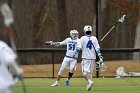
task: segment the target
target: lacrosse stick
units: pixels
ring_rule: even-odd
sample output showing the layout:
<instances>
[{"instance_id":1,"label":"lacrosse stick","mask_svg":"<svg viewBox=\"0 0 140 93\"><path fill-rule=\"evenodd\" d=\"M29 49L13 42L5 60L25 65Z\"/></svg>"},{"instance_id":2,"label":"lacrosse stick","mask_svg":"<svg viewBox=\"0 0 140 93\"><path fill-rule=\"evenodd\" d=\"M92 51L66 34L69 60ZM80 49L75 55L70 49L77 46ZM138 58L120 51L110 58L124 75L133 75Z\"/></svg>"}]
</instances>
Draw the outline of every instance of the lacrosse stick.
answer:
<instances>
[{"instance_id":1,"label":"lacrosse stick","mask_svg":"<svg viewBox=\"0 0 140 93\"><path fill-rule=\"evenodd\" d=\"M16 49L16 48L13 36L13 30L11 26L11 25L14 21L14 19L12 11L8 5L9 4L3 3L0 8L1 13L4 19L4 23L6 27L8 36L10 41L11 46L15 53L17 54ZM23 88L23 92L26 93L27 93L27 92L24 81L23 79L21 82Z\"/></svg>"},{"instance_id":2,"label":"lacrosse stick","mask_svg":"<svg viewBox=\"0 0 140 93\"><path fill-rule=\"evenodd\" d=\"M97 64L96 67L97 69L101 71L107 71L105 70L109 67L105 65L103 61L99 61L95 63Z\"/></svg>"},{"instance_id":3,"label":"lacrosse stick","mask_svg":"<svg viewBox=\"0 0 140 93\"><path fill-rule=\"evenodd\" d=\"M14 21L13 15L11 10L8 5L4 3L4 4L1 5L1 13L4 18L4 23L7 29L8 36L11 44L11 46L15 52L15 50L16 49L13 37L13 32L11 26L11 25Z\"/></svg>"},{"instance_id":4,"label":"lacrosse stick","mask_svg":"<svg viewBox=\"0 0 140 93\"><path fill-rule=\"evenodd\" d=\"M125 16L127 15L123 15L115 24L116 25L113 25L111 29L105 34L99 42L100 43L104 40L107 35L119 24L117 23L123 23L125 19Z\"/></svg>"},{"instance_id":5,"label":"lacrosse stick","mask_svg":"<svg viewBox=\"0 0 140 93\"><path fill-rule=\"evenodd\" d=\"M105 70L109 67L107 66L103 63L102 63L99 68L100 68L101 71L107 71Z\"/></svg>"},{"instance_id":6,"label":"lacrosse stick","mask_svg":"<svg viewBox=\"0 0 140 93\"><path fill-rule=\"evenodd\" d=\"M100 44L108 35L118 24L119 23L123 23L125 19L125 16L127 15L122 15L122 17L114 24L116 25L113 25L111 29L105 34L99 42ZM105 71L107 68L108 67L104 64L100 65L100 63L99 65L97 61L97 64L96 69L98 70ZM97 59L99 59L98 56Z\"/></svg>"}]
</instances>

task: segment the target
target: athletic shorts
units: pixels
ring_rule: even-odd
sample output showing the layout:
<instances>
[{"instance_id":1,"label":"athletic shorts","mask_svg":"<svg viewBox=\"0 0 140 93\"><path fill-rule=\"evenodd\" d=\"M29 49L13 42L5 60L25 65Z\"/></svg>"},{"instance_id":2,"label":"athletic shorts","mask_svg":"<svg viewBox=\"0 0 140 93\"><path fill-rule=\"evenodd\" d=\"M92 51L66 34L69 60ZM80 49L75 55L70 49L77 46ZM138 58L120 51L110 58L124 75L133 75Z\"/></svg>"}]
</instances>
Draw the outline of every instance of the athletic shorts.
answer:
<instances>
[{"instance_id":1,"label":"athletic shorts","mask_svg":"<svg viewBox=\"0 0 140 93\"><path fill-rule=\"evenodd\" d=\"M67 69L65 68L70 69L76 69L77 60L76 59L64 57L63 61L61 65L60 69Z\"/></svg>"},{"instance_id":2,"label":"athletic shorts","mask_svg":"<svg viewBox=\"0 0 140 93\"><path fill-rule=\"evenodd\" d=\"M91 60L83 59L81 64L82 68L82 73L87 72L92 73L94 69L95 60Z\"/></svg>"}]
</instances>

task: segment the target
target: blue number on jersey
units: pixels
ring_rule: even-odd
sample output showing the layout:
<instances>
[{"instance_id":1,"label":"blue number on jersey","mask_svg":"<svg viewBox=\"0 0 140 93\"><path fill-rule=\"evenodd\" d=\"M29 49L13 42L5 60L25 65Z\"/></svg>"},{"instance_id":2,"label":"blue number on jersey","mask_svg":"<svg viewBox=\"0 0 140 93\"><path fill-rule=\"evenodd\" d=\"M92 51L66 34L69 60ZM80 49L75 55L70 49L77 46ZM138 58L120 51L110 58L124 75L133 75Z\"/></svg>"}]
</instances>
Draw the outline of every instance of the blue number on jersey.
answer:
<instances>
[{"instance_id":1,"label":"blue number on jersey","mask_svg":"<svg viewBox=\"0 0 140 93\"><path fill-rule=\"evenodd\" d=\"M75 44L69 44L69 50L73 50L74 52L75 48Z\"/></svg>"},{"instance_id":2,"label":"blue number on jersey","mask_svg":"<svg viewBox=\"0 0 140 93\"><path fill-rule=\"evenodd\" d=\"M93 45L92 40L89 40L86 46L88 48L91 50Z\"/></svg>"}]
</instances>

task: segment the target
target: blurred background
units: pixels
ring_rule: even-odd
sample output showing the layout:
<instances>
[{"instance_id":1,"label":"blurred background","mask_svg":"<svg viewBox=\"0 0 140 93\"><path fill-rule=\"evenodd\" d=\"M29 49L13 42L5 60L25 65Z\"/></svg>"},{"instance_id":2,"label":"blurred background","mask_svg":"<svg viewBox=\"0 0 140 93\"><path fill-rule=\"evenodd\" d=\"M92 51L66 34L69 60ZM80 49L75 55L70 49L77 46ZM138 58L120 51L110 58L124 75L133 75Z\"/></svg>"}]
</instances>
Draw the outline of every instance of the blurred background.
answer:
<instances>
[{"instance_id":1,"label":"blurred background","mask_svg":"<svg viewBox=\"0 0 140 93\"><path fill-rule=\"evenodd\" d=\"M48 46L49 47L44 46L44 42L52 40L53 41L61 41L68 37L69 37L69 33L71 29L77 29L79 32L79 37L85 34L83 32L83 28L86 24L93 26L93 35L95 36L100 40L110 29L118 20L121 16L125 14L126 18L124 22L117 25L113 31L100 43L101 49L105 51L103 51L104 61L120 61L124 60L135 61L139 63L137 65L139 69L135 70L140 72L140 51L139 53L140 43L140 0L0 0L0 4L4 3L8 3L12 10L13 11L15 20L12 26L14 30L14 38L16 45L19 50L19 57L21 61L21 64L25 65L48 64L52 64L52 62L60 64L62 61L65 54L65 46L60 47ZM8 43L8 38L6 33L5 28L1 14L0 15L0 38ZM34 49L40 48L38 49L44 49L45 52L42 52L43 50L37 51L31 50L33 51L27 51L29 50L23 51L28 48L29 49L35 48ZM48 48L64 48L64 50L53 50L47 51ZM106 51L104 50L122 49L126 49L125 51L121 50L113 52L114 51ZM134 48L138 50L130 50ZM79 59L80 64L81 59ZM57 75L57 69L56 72ZM41 70L43 69L38 69Z\"/></svg>"},{"instance_id":2,"label":"blurred background","mask_svg":"<svg viewBox=\"0 0 140 93\"><path fill-rule=\"evenodd\" d=\"M98 3L98 12L99 12L98 16L99 22L98 21L99 27L99 40L103 37L119 18L124 14L127 14L126 19L124 23L123 24L119 24L109 36L102 42L101 47L104 48L131 48L138 47L139 39L138 34L140 30L139 25L140 27L139 21L140 23L140 1L138 0L84 0L72 0L74 1L68 0L21 0L0 0L0 3L7 2L13 10L15 19L13 26L15 32L15 36L16 44L18 48L26 48L43 47L43 43L48 40L59 41L63 40L67 37L69 37L69 31L72 29L77 29L82 37L83 33L83 27L88 24L93 26L94 30L94 31L93 35L97 35L95 34L96 28L95 30L96 24L96 5L95 7L97 1ZM3 33L2 20L1 22L1 30Z\"/></svg>"}]
</instances>

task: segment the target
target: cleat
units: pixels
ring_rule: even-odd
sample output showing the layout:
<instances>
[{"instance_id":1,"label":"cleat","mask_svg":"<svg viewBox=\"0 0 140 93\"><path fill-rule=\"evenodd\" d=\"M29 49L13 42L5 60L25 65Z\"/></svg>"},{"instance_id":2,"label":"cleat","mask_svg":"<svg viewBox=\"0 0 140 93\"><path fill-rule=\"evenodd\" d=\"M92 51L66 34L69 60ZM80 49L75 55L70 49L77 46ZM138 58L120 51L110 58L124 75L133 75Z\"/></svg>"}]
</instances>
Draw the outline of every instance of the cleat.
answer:
<instances>
[{"instance_id":1,"label":"cleat","mask_svg":"<svg viewBox=\"0 0 140 93\"><path fill-rule=\"evenodd\" d=\"M58 86L58 83L56 82L50 86L53 86L51 87Z\"/></svg>"},{"instance_id":2,"label":"cleat","mask_svg":"<svg viewBox=\"0 0 140 93\"><path fill-rule=\"evenodd\" d=\"M66 80L66 86L69 86L69 80Z\"/></svg>"},{"instance_id":3,"label":"cleat","mask_svg":"<svg viewBox=\"0 0 140 93\"><path fill-rule=\"evenodd\" d=\"M86 90L90 91L93 84L93 82L89 83L88 82Z\"/></svg>"}]
</instances>

